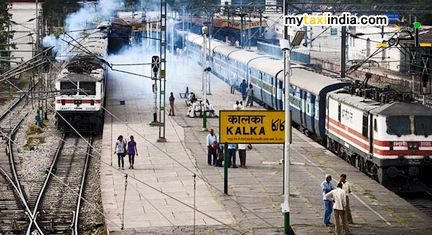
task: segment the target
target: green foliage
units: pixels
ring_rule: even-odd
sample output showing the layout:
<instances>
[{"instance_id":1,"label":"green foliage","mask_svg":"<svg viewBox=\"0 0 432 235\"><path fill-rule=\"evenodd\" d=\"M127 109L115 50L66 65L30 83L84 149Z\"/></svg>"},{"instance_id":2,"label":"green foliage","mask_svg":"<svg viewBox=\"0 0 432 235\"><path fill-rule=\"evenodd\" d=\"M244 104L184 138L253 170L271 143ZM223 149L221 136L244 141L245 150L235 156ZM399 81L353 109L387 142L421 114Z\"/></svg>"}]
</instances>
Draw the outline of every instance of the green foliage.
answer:
<instances>
[{"instance_id":1,"label":"green foliage","mask_svg":"<svg viewBox=\"0 0 432 235\"><path fill-rule=\"evenodd\" d=\"M13 33L9 31L10 24L9 22L11 18L11 13L10 15L9 10L11 6L7 1L0 1L0 42L1 42L0 46L0 50L3 50L7 48L7 42L12 39L13 39Z\"/></svg>"}]
</instances>

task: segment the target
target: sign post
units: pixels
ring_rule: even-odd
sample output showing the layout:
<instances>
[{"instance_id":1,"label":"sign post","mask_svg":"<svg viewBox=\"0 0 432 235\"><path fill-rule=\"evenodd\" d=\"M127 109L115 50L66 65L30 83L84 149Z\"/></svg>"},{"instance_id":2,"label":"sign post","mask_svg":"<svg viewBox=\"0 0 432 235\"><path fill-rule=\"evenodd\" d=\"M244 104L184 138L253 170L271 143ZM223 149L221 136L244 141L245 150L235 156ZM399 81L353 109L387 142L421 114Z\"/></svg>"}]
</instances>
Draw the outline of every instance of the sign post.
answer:
<instances>
[{"instance_id":1,"label":"sign post","mask_svg":"<svg viewBox=\"0 0 432 235\"><path fill-rule=\"evenodd\" d=\"M220 143L224 143L224 193L228 195L228 161L229 161L227 152L228 150L228 143L235 144L243 143L244 144L281 144L285 142L285 111L254 111L250 110L244 111L226 111L222 110L219 114L219 122Z\"/></svg>"},{"instance_id":2,"label":"sign post","mask_svg":"<svg viewBox=\"0 0 432 235\"><path fill-rule=\"evenodd\" d=\"M227 196L228 192L228 143L225 143L224 146L224 192Z\"/></svg>"}]
</instances>

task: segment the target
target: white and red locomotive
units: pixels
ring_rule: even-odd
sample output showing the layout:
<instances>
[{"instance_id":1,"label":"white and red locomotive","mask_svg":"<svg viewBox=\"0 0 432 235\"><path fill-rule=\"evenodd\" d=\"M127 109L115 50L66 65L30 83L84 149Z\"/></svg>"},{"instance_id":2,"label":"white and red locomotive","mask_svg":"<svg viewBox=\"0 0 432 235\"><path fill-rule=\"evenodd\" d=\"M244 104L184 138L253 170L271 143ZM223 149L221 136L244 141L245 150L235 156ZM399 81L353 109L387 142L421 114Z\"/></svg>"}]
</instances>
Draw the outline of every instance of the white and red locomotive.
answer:
<instances>
[{"instance_id":1,"label":"white and red locomotive","mask_svg":"<svg viewBox=\"0 0 432 235\"><path fill-rule=\"evenodd\" d=\"M59 92L55 98L55 107L57 114L57 118L58 128L67 131L78 131L82 133L98 133L102 131L104 112L103 108L105 95L106 83L106 64L104 60L107 53L108 43L108 31L106 25L100 25L97 29L84 37L84 39L72 43L76 47L73 51L74 56L69 61L65 62L64 67L57 78L55 86Z\"/></svg>"},{"instance_id":2,"label":"white and red locomotive","mask_svg":"<svg viewBox=\"0 0 432 235\"><path fill-rule=\"evenodd\" d=\"M340 91L336 91L328 94L327 99L326 129L327 137L327 147L363 172L367 173L375 178L382 184L394 191L425 191L425 185L421 182L430 182L432 163L430 159L432 152L432 109L417 103L396 101L385 103L368 98Z\"/></svg>"}]
</instances>

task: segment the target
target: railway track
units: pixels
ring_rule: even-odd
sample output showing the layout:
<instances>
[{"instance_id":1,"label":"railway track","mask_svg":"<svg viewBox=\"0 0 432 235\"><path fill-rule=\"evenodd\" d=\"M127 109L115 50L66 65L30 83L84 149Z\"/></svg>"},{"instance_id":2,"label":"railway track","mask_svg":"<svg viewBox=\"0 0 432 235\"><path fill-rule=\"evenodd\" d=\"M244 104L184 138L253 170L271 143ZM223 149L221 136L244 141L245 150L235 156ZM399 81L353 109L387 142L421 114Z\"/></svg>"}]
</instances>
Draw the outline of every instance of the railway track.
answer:
<instances>
[{"instance_id":1,"label":"railway track","mask_svg":"<svg viewBox=\"0 0 432 235\"><path fill-rule=\"evenodd\" d=\"M15 162L13 142L14 136L25 117L23 117L7 135L7 139L6 144L1 145L0 152L0 219L0 233L17 233L22 234L26 229L28 222L28 214L30 211L23 192L17 172Z\"/></svg>"},{"instance_id":2,"label":"railway track","mask_svg":"<svg viewBox=\"0 0 432 235\"><path fill-rule=\"evenodd\" d=\"M399 194L399 195L415 207L426 214L430 217L432 217L432 193L430 192L425 192L423 193Z\"/></svg>"},{"instance_id":3,"label":"railway track","mask_svg":"<svg viewBox=\"0 0 432 235\"><path fill-rule=\"evenodd\" d=\"M54 157L51 165L47 171L47 176L36 201L32 215L36 218L29 227L29 231L35 229L45 234L78 234L79 229L78 227L81 197L83 193L84 184L91 152L91 147L83 140L77 136L66 137L66 135L63 135ZM89 137L88 141L91 145L94 137Z\"/></svg>"},{"instance_id":4,"label":"railway track","mask_svg":"<svg viewBox=\"0 0 432 235\"><path fill-rule=\"evenodd\" d=\"M8 233L15 234L20 234L25 233L29 219L28 218L31 212L27 202L26 197L20 182L17 168L19 167L15 159L14 153L16 148L14 145L14 137L20 126L28 114L21 111L25 108L26 104L23 99L27 96L23 94L12 103L4 113L0 115L0 136L2 136L5 141L0 144L0 234L4 234ZM14 110L19 110L21 110L18 115L14 115ZM36 85L35 85L28 90L30 91L34 89Z\"/></svg>"}]
</instances>

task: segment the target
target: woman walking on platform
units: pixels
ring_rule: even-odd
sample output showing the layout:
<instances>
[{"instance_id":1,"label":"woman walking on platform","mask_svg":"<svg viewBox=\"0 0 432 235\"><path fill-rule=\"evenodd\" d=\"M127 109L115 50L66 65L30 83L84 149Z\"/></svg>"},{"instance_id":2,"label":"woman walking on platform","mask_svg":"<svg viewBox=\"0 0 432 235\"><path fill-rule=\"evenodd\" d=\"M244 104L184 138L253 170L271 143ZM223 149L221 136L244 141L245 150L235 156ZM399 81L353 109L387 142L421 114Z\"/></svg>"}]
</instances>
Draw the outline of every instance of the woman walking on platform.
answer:
<instances>
[{"instance_id":1,"label":"woman walking on platform","mask_svg":"<svg viewBox=\"0 0 432 235\"><path fill-rule=\"evenodd\" d=\"M126 141L123 140L123 136L121 135L120 135L117 140L116 143L114 150L115 150L114 153L115 154L117 153L118 158L118 162L119 170L121 166L122 170L124 170L124 158L126 151Z\"/></svg>"},{"instance_id":2,"label":"woman walking on platform","mask_svg":"<svg viewBox=\"0 0 432 235\"><path fill-rule=\"evenodd\" d=\"M129 156L129 161L130 165L129 169L134 169L134 158L136 154L138 157L138 152L137 150L136 143L133 136L130 136L130 141L128 143L127 152Z\"/></svg>"}]
</instances>

